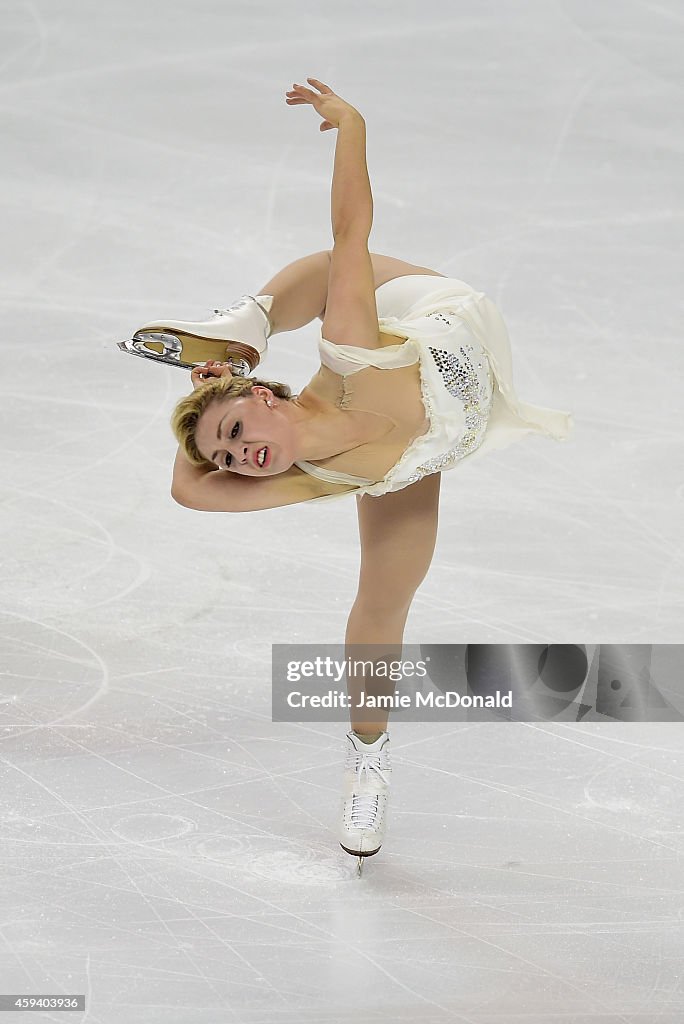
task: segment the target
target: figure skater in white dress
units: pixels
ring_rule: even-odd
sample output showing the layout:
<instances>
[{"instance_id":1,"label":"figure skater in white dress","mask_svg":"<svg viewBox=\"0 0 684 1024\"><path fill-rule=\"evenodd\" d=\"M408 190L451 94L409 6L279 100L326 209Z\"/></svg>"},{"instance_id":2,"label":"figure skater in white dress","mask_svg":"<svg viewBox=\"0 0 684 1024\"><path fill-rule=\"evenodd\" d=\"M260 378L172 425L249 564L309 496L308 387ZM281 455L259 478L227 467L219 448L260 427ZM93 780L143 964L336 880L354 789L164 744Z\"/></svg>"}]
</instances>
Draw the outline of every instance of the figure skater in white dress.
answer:
<instances>
[{"instance_id":1,"label":"figure skater in white dress","mask_svg":"<svg viewBox=\"0 0 684 1024\"><path fill-rule=\"evenodd\" d=\"M320 130L338 129L331 195L333 249L308 255L284 268L254 296L247 295L203 322L160 320L147 324L121 349L191 368L193 391L176 405L171 424L179 444L170 494L177 503L198 511L243 512L355 494L361 551L358 588L344 637L348 656L363 658L364 644L372 654L381 645L382 659L400 660L405 624L415 594L428 572L436 543L441 473L535 433L563 441L572 427L570 414L518 401L513 388L510 344L503 318L491 300L459 279L367 250L374 209L365 153L366 125L361 113L320 82L309 77L310 89L295 83L286 96L288 105L311 104L323 119ZM338 837L342 848L360 860L378 852L385 836L391 768L387 710L354 709L359 692L392 693L374 678L348 676L351 728L345 739L346 758ZM249 376L266 353L269 337L305 326L318 317L322 321L319 371L297 396L286 384Z\"/></svg>"}]
</instances>

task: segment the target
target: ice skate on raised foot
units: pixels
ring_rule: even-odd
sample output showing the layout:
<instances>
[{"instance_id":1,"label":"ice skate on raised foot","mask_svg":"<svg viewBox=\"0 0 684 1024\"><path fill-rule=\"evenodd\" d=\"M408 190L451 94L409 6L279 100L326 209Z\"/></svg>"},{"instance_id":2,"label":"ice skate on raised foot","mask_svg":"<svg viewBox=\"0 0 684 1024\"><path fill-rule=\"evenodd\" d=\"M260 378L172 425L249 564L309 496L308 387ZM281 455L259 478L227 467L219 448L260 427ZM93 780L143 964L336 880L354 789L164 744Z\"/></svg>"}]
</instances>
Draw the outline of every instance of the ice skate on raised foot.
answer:
<instances>
[{"instance_id":1,"label":"ice skate on raised foot","mask_svg":"<svg viewBox=\"0 0 684 1024\"><path fill-rule=\"evenodd\" d=\"M231 361L235 375L249 376L266 353L273 326L269 315L274 296L261 295L256 297L245 295L228 308L215 310L215 315L207 320L198 322L159 320L144 324L130 339L116 343L122 351L172 365L190 369L211 360L222 362Z\"/></svg>"},{"instance_id":2,"label":"ice skate on raised foot","mask_svg":"<svg viewBox=\"0 0 684 1024\"><path fill-rule=\"evenodd\" d=\"M365 743L351 730L347 734L345 744L346 759L345 764L339 840L343 850L358 859L357 871L360 876L365 858L374 855L380 850L386 829L389 788L391 780L390 739L386 731L372 744Z\"/></svg>"}]
</instances>

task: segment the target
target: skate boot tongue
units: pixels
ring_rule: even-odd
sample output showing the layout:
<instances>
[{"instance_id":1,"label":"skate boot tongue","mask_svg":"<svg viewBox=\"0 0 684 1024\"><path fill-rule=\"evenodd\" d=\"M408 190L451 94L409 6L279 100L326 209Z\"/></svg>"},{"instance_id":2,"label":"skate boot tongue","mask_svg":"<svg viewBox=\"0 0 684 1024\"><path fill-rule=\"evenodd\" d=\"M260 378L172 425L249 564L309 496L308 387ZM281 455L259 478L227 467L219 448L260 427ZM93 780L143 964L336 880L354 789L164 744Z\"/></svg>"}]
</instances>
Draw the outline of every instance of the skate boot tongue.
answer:
<instances>
[{"instance_id":1,"label":"skate boot tongue","mask_svg":"<svg viewBox=\"0 0 684 1024\"><path fill-rule=\"evenodd\" d=\"M388 732L382 732L378 738L372 743L367 742L362 739L352 730L347 734L357 751L361 753L374 753L380 750L388 736Z\"/></svg>"}]
</instances>

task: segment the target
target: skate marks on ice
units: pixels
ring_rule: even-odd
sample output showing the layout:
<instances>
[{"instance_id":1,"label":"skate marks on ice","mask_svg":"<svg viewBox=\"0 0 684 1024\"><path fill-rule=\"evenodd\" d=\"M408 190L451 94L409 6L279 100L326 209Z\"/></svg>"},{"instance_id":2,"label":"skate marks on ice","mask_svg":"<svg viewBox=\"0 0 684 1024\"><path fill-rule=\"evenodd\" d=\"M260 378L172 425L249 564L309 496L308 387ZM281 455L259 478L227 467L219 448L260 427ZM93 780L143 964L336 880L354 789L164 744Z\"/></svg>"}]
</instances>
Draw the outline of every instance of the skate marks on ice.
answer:
<instances>
[{"instance_id":1,"label":"skate marks on ice","mask_svg":"<svg viewBox=\"0 0 684 1024\"><path fill-rule=\"evenodd\" d=\"M234 872L255 876L269 881L311 886L326 886L340 882L348 882L352 876L348 866L331 844L314 844L305 836L295 841L282 836L253 833L234 836L218 836L200 840L195 847L196 853L205 860L226 864Z\"/></svg>"},{"instance_id":2,"label":"skate marks on ice","mask_svg":"<svg viewBox=\"0 0 684 1024\"><path fill-rule=\"evenodd\" d=\"M340 882L346 882L356 875L356 870L350 872L347 856L338 855L333 845L313 844L305 835L298 841L274 834L250 833L219 835L195 835L190 842L182 841L197 831L196 823L185 817L152 812L134 814L121 819L111 826L111 832L130 845L151 846L155 844L167 854L176 855L180 860L191 857L194 861L225 865L229 869L232 879L250 876L273 882L312 886L328 886Z\"/></svg>"}]
</instances>

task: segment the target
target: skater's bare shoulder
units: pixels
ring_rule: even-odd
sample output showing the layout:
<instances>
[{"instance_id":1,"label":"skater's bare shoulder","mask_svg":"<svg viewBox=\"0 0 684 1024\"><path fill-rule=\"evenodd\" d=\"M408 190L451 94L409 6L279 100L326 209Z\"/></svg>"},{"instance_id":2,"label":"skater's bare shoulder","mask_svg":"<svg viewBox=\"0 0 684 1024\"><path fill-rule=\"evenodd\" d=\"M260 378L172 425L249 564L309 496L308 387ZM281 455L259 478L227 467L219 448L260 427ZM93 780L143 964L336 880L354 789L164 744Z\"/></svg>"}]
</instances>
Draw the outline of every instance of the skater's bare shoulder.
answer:
<instances>
[{"instance_id":1,"label":"skater's bare shoulder","mask_svg":"<svg viewBox=\"0 0 684 1024\"><path fill-rule=\"evenodd\" d=\"M306 501L332 494L339 494L358 489L353 485L328 483L313 477L294 465L284 472L262 479L219 471L210 471L181 493L174 492L172 496L179 505L196 510L214 512L242 512L262 510Z\"/></svg>"}]
</instances>

